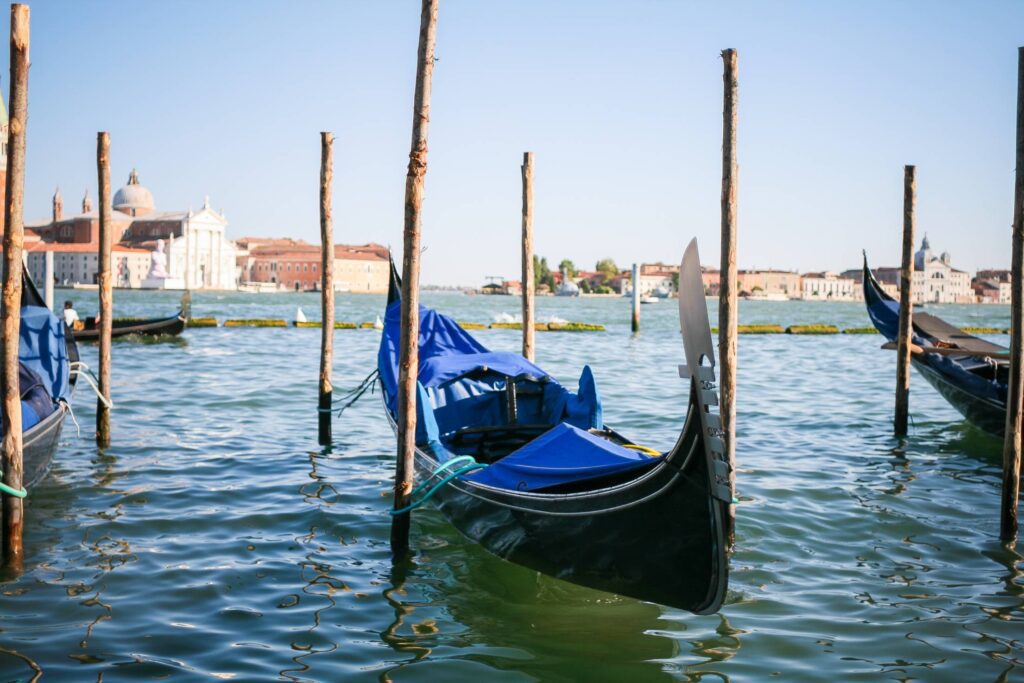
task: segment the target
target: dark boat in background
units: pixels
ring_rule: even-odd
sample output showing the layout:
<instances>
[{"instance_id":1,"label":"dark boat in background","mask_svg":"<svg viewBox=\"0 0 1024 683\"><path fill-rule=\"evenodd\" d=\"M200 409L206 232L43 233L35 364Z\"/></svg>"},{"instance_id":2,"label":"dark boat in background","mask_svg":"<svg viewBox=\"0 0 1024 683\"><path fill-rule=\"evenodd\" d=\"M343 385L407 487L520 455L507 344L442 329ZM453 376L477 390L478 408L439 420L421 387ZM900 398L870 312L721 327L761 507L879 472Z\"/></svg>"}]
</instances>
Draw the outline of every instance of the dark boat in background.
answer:
<instances>
[{"instance_id":1,"label":"dark boat in background","mask_svg":"<svg viewBox=\"0 0 1024 683\"><path fill-rule=\"evenodd\" d=\"M969 421L990 434L1002 437L1005 429L1007 389L1009 366L1006 348L971 335L930 314L914 311L912 319L913 326L911 363L940 394ZM899 303L884 291L870 270L865 256L863 276L864 297L869 315L875 327L893 344L898 340Z\"/></svg>"},{"instance_id":2,"label":"dark boat in background","mask_svg":"<svg viewBox=\"0 0 1024 683\"><path fill-rule=\"evenodd\" d=\"M461 533L500 557L569 582L703 614L718 611L724 599L729 575L722 521L732 500L731 479L720 434L720 420L707 406L717 405L713 368L714 356L695 240L686 250L681 269L679 307L689 390L685 422L674 448L663 454L638 445L604 424L595 380L589 367L584 367L577 392L569 391L543 370L516 353L490 352L452 319L421 306L415 468L422 487L429 486L439 509ZM386 414L396 429L398 354L400 335L400 292L394 265L378 362Z\"/></svg>"},{"instance_id":3,"label":"dark boat in background","mask_svg":"<svg viewBox=\"0 0 1024 683\"><path fill-rule=\"evenodd\" d=\"M23 282L19 354L19 373L22 409L23 441L23 487L28 490L44 478L49 469L56 451L65 416L70 412L70 402L75 383L75 375L71 365L78 362L78 353L74 338L66 334L65 323L51 312L26 273Z\"/></svg>"},{"instance_id":4,"label":"dark boat in background","mask_svg":"<svg viewBox=\"0 0 1024 683\"><path fill-rule=\"evenodd\" d=\"M188 319L186 311L182 309L176 315L164 318L142 319L114 319L112 325L112 338L133 335L156 336L172 336L180 334L185 328ZM73 330L74 338L79 341L94 341L99 339L99 329L93 317L84 319L82 328Z\"/></svg>"}]
</instances>

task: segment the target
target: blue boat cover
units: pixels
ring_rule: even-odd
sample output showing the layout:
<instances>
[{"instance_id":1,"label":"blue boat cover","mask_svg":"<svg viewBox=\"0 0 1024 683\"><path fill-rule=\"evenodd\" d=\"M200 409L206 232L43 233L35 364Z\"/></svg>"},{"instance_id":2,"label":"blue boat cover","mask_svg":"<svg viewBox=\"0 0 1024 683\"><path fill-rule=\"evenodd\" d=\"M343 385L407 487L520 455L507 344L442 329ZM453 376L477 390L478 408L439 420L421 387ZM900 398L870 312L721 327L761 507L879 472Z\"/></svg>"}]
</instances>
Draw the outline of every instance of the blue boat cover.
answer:
<instances>
[{"instance_id":1,"label":"blue boat cover","mask_svg":"<svg viewBox=\"0 0 1024 683\"><path fill-rule=\"evenodd\" d=\"M604 428L599 395L592 371L585 365L575 394L565 388L539 367L515 353L489 351L450 318L421 305L419 346L420 360L417 388L417 445L429 448L442 463L464 449L457 437L461 429L509 426L507 384L516 383L516 425L553 425L547 432L469 478L494 486L528 491L609 476L658 461L587 432L588 428ZM398 389L397 384L400 332L400 303L394 301L388 308L377 362L388 410L395 416Z\"/></svg>"},{"instance_id":2,"label":"blue boat cover","mask_svg":"<svg viewBox=\"0 0 1024 683\"><path fill-rule=\"evenodd\" d=\"M65 339L65 327L63 321L59 319L45 306L26 305L21 308L21 318L19 338L19 376L22 410L22 428L25 432L56 410L57 402L62 399L70 400L70 368Z\"/></svg>"},{"instance_id":3,"label":"blue boat cover","mask_svg":"<svg viewBox=\"0 0 1024 683\"><path fill-rule=\"evenodd\" d=\"M69 381L70 369L65 338L65 326L63 321L59 319L45 306L24 306L21 310L19 360L30 368L42 378L54 399L69 399L70 388Z\"/></svg>"},{"instance_id":4,"label":"blue boat cover","mask_svg":"<svg viewBox=\"0 0 1024 683\"><path fill-rule=\"evenodd\" d=\"M622 473L656 463L660 460L620 446L563 422L516 451L486 468L466 475L465 479L499 488L523 491L534 491L569 482L585 481Z\"/></svg>"}]
</instances>

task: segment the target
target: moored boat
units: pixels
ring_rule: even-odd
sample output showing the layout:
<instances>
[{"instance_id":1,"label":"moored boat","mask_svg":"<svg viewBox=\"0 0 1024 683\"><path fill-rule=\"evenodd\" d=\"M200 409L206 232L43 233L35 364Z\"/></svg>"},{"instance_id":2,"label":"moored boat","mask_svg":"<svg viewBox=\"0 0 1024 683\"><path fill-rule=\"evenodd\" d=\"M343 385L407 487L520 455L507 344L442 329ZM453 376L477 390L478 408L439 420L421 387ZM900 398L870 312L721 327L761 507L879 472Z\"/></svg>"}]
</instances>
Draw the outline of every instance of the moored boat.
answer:
<instances>
[{"instance_id":1,"label":"moored boat","mask_svg":"<svg viewBox=\"0 0 1024 683\"><path fill-rule=\"evenodd\" d=\"M78 354L74 339L65 334L66 328L63 322L52 313L26 274L23 281L19 353L19 374L22 410L23 446L23 488L29 490L46 476L57 448L65 416L70 412L69 406L75 382L72 364L78 362Z\"/></svg>"},{"instance_id":2,"label":"moored boat","mask_svg":"<svg viewBox=\"0 0 1024 683\"><path fill-rule=\"evenodd\" d=\"M180 334L185 328L187 321L187 315L184 308L174 315L163 318L139 319L113 319L111 338L133 335L154 336L171 336ZM79 341L93 341L99 339L99 328L94 317L89 317L82 321L81 327L73 330L74 338Z\"/></svg>"},{"instance_id":3,"label":"moored boat","mask_svg":"<svg viewBox=\"0 0 1024 683\"><path fill-rule=\"evenodd\" d=\"M911 363L940 394L969 421L990 434L1001 437L1005 429L1007 389L1009 366L1006 348L964 332L933 315L915 310L912 318ZM864 298L868 313L875 327L894 345L898 339L899 303L882 288L870 270L865 256L863 271Z\"/></svg>"},{"instance_id":4,"label":"moored boat","mask_svg":"<svg viewBox=\"0 0 1024 683\"><path fill-rule=\"evenodd\" d=\"M714 385L714 355L695 240L686 250L681 270L679 308L685 354L689 401L684 423L675 445L664 454L639 445L604 423L596 382L589 366L583 368L577 392L570 391L539 367L517 354L490 351L445 315L421 306L415 466L421 487L460 532L502 558L573 583L700 613L714 612L722 605L729 577L722 521L732 500L731 479L720 434L720 420L708 407L718 403ZM394 429L396 420L400 306L398 280L394 265L378 362L385 412Z\"/></svg>"}]
</instances>

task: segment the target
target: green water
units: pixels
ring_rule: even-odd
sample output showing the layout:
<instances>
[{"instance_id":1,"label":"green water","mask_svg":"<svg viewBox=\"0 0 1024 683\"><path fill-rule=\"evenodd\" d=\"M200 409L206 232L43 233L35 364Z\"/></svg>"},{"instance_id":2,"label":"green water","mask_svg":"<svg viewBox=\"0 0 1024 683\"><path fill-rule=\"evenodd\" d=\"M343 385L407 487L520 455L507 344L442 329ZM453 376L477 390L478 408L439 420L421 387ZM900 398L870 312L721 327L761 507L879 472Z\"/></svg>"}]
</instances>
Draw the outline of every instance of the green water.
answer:
<instances>
[{"instance_id":1,"label":"green water","mask_svg":"<svg viewBox=\"0 0 1024 683\"><path fill-rule=\"evenodd\" d=\"M392 568L387 544L394 440L376 396L367 395L335 423L335 444L328 450L316 445L318 329L189 329L179 340L157 343L119 342L113 348L113 447L100 454L90 440L94 400L80 389L74 409L82 435L68 422L53 470L28 498L25 574L0 585L0 680L29 680L38 666L45 681L149 680L442 681L853 680L1008 681L1024 677L1022 556L998 542L1000 444L969 426L917 375L912 379L912 435L904 447L890 436L895 354L881 350L878 335L740 337L737 546L731 560L730 593L721 614L702 617L564 584L494 558L464 539L432 508L414 514L414 562ZM683 424L686 386L675 374L682 352L673 302L644 307L641 335L629 334L629 303L623 299L539 299L538 317L604 323L606 333L537 333L538 363L571 387L585 362L595 370L607 422L646 445L669 447ZM319 317L316 294L195 295L195 316L293 318L299 305L311 319ZM869 325L861 303L743 302L741 323L828 323L849 327ZM340 390L354 385L374 368L378 331L337 332L335 378ZM462 320L485 322L519 310L516 298L427 294L423 299ZM1009 326L1006 306L932 306L929 311L962 325ZM120 315L162 315L176 306L173 294L116 293ZM371 321L382 311L383 297L341 296L339 320ZM473 333L494 350L517 350L519 332L488 330ZM74 297L83 316L96 293L58 291L58 300ZM84 361L95 363L95 347L84 347Z\"/></svg>"}]
</instances>

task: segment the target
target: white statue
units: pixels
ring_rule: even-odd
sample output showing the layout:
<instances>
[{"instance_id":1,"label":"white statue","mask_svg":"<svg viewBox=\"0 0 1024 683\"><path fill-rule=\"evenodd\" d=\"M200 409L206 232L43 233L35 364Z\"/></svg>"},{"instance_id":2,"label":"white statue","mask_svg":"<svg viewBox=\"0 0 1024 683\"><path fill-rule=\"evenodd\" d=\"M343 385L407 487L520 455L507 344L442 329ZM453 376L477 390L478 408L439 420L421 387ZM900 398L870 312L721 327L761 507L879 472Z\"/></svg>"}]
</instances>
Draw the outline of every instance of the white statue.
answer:
<instances>
[{"instance_id":1,"label":"white statue","mask_svg":"<svg viewBox=\"0 0 1024 683\"><path fill-rule=\"evenodd\" d=\"M151 254L151 267L146 279L160 280L169 278L166 270L167 258L164 252L164 240L158 238L156 248Z\"/></svg>"}]
</instances>

